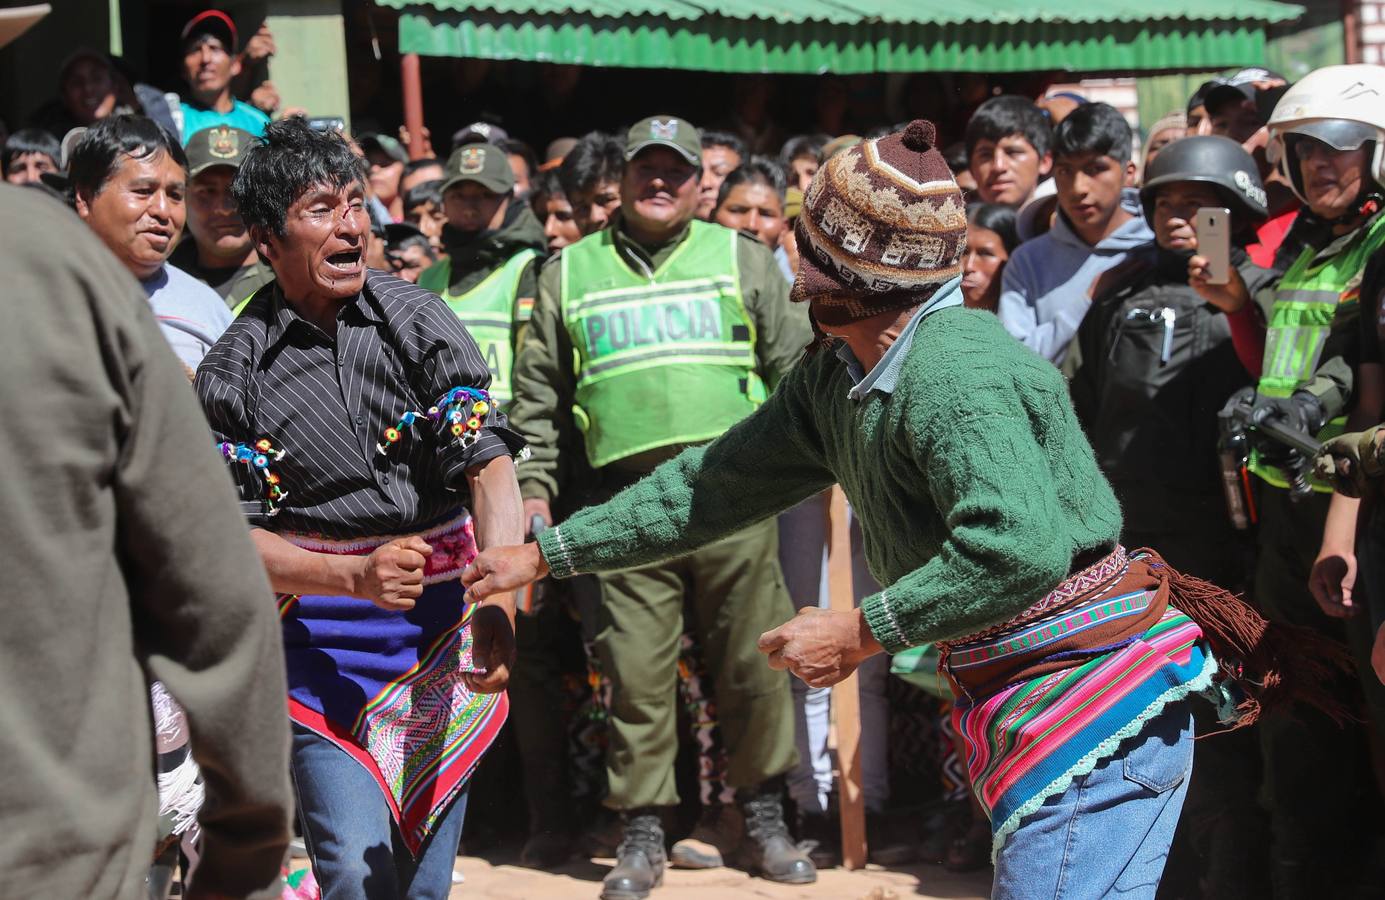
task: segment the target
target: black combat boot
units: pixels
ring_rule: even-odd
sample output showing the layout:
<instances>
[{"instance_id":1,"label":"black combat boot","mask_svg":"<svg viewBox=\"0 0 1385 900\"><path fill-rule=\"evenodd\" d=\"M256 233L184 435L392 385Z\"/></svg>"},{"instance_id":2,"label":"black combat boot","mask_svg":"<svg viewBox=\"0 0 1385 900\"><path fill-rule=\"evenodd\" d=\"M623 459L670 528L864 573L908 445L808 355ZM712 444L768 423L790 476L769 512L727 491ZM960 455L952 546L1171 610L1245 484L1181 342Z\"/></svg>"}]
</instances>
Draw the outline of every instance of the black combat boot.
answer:
<instances>
[{"instance_id":1,"label":"black combat boot","mask_svg":"<svg viewBox=\"0 0 1385 900\"><path fill-rule=\"evenodd\" d=\"M775 882L791 884L815 883L817 875L815 866L806 853L799 849L791 837L784 820L779 779L762 784L747 796L738 797L745 820L746 837L742 842L739 855L742 866L748 871Z\"/></svg>"},{"instance_id":2,"label":"black combat boot","mask_svg":"<svg viewBox=\"0 0 1385 900\"><path fill-rule=\"evenodd\" d=\"M625 816L622 842L618 850L617 864L604 879L601 900L645 900L653 889L662 883L666 861L663 831L660 818L655 809L633 810Z\"/></svg>"}]
</instances>

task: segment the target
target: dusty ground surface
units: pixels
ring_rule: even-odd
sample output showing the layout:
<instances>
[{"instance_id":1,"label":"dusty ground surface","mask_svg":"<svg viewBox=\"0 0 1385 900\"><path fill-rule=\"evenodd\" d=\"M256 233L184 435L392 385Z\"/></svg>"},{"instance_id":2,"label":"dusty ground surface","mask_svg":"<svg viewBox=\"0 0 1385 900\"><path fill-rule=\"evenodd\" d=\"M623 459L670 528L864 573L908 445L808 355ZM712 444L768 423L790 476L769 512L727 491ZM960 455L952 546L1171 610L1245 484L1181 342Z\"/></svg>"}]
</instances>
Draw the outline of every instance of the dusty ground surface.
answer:
<instances>
[{"instance_id":1,"label":"dusty ground surface","mask_svg":"<svg viewBox=\"0 0 1385 900\"><path fill-rule=\"evenodd\" d=\"M888 870L874 866L853 873L840 868L819 873L818 883L804 886L779 885L750 877L736 869L697 871L667 870L663 886L651 894L651 900L762 900L902 900L906 898L962 898L980 900L989 896L990 870L964 875L951 874L940 866L910 865ZM461 857L458 864L467 881L453 889L451 898L483 898L493 900L595 900L599 896L600 882L614 861L601 859L573 863L552 872L541 872L512 865L496 864L477 857Z\"/></svg>"}]
</instances>

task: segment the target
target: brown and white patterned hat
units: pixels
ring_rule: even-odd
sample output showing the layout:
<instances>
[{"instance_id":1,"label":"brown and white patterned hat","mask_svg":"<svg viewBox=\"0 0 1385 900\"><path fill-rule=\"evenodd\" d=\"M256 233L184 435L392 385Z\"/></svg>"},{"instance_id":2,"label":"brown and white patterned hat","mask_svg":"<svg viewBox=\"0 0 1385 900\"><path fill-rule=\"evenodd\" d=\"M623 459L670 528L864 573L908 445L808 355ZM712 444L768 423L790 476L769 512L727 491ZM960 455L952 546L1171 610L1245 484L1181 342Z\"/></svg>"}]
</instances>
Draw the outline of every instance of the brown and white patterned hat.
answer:
<instances>
[{"instance_id":1,"label":"brown and white patterned hat","mask_svg":"<svg viewBox=\"0 0 1385 900\"><path fill-rule=\"evenodd\" d=\"M927 301L942 284L960 275L967 228L965 203L942 154L936 148L936 129L931 122L916 119L902 132L861 143L832 157L814 178L805 196L795 232L802 260L790 296L795 302L811 301L813 318L820 324L838 325Z\"/></svg>"}]
</instances>

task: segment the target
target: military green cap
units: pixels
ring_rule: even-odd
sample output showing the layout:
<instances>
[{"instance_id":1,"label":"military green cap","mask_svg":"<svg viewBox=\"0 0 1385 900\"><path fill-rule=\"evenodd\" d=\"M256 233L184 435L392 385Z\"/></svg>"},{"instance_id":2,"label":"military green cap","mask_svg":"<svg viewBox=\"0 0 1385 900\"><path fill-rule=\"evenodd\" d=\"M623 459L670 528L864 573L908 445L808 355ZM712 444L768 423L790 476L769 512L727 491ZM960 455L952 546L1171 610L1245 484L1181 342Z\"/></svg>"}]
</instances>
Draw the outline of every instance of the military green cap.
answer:
<instances>
[{"instance_id":1,"label":"military green cap","mask_svg":"<svg viewBox=\"0 0 1385 900\"><path fill-rule=\"evenodd\" d=\"M462 146L452 153L446 164L442 189L444 193L452 187L465 182L474 182L497 194L506 194L514 188L515 178L504 150L490 143L476 143Z\"/></svg>"},{"instance_id":2,"label":"military green cap","mask_svg":"<svg viewBox=\"0 0 1385 900\"><path fill-rule=\"evenodd\" d=\"M189 167L189 177L193 177L210 168L218 166L228 166L238 169L246 153L257 143L257 139L249 132L226 125L218 125L195 132L188 140L185 149Z\"/></svg>"},{"instance_id":3,"label":"military green cap","mask_svg":"<svg viewBox=\"0 0 1385 900\"><path fill-rule=\"evenodd\" d=\"M682 155L691 165L701 165L701 133L687 121L671 116L652 116L637 123L628 131L625 155L627 161L632 159L639 153L650 146L664 146Z\"/></svg>"}]
</instances>

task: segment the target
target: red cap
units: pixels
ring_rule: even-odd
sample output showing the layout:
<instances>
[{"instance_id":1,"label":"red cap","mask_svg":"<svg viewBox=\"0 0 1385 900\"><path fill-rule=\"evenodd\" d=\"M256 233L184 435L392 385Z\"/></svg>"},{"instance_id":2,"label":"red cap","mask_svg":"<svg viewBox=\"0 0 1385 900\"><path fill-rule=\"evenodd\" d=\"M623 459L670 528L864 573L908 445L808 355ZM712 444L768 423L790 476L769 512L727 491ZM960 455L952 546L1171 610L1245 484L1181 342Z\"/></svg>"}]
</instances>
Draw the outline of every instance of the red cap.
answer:
<instances>
[{"instance_id":1,"label":"red cap","mask_svg":"<svg viewBox=\"0 0 1385 900\"><path fill-rule=\"evenodd\" d=\"M225 12L213 9L200 12L187 22L181 34L181 38L185 45L189 38L203 34L210 34L221 40L228 54L235 54L238 49L238 33L233 21Z\"/></svg>"}]
</instances>

